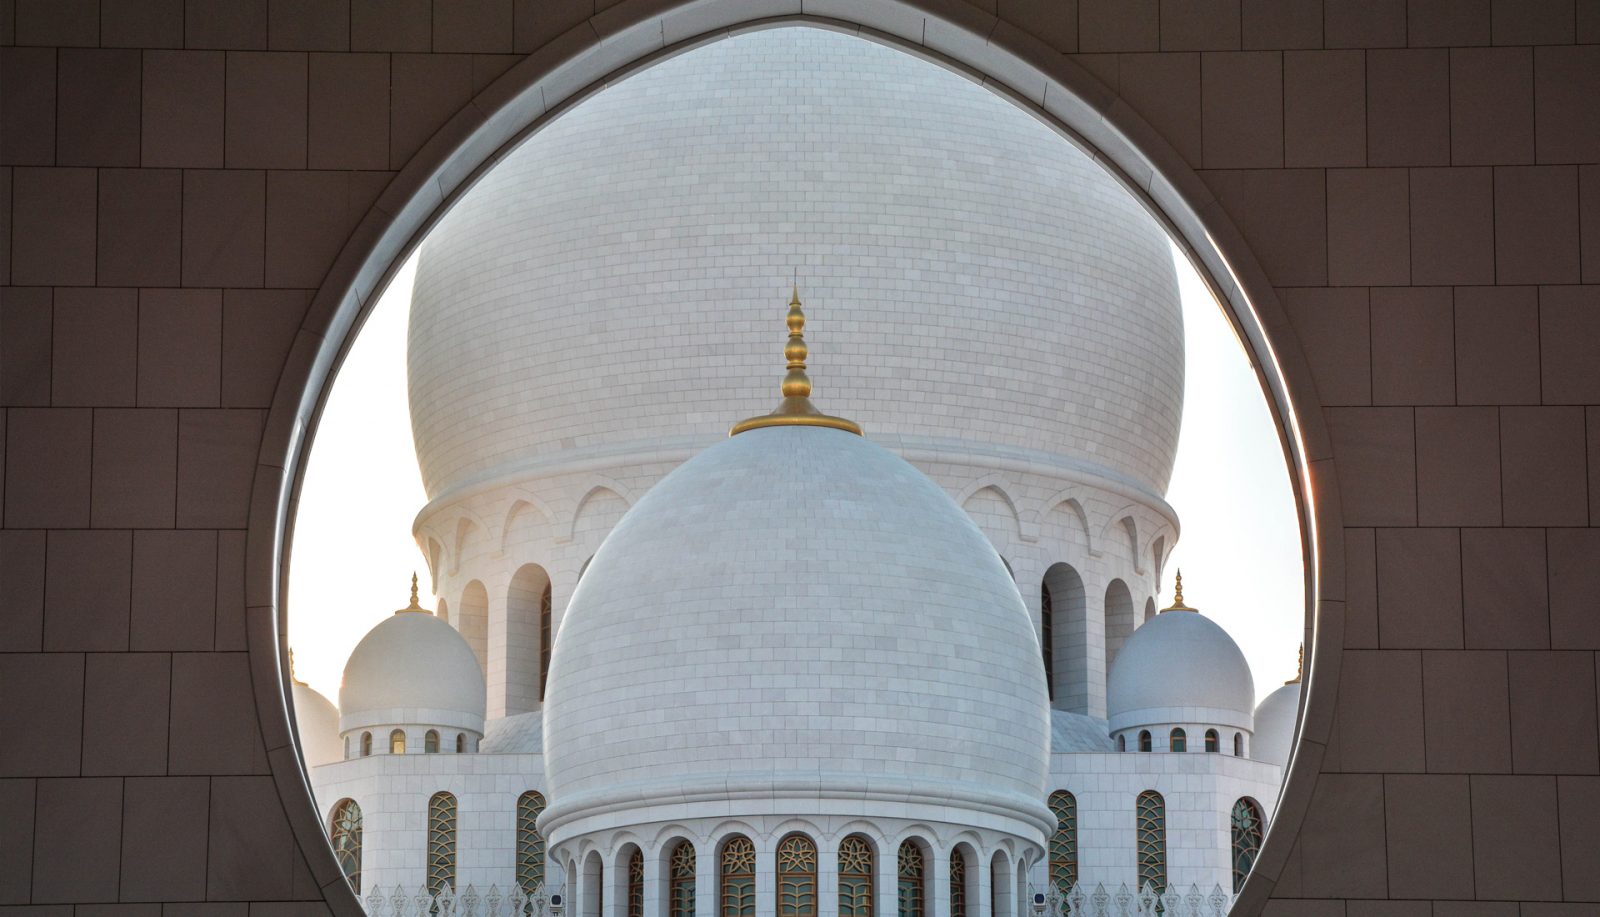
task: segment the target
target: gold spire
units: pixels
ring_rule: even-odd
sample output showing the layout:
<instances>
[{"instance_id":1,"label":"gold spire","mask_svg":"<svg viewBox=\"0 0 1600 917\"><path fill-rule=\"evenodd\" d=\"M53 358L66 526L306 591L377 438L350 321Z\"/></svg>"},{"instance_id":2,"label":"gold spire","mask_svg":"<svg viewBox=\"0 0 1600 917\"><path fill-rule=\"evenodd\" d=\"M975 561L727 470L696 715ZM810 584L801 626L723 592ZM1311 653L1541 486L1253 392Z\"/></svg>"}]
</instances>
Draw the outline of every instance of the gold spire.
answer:
<instances>
[{"instance_id":1,"label":"gold spire","mask_svg":"<svg viewBox=\"0 0 1600 917\"><path fill-rule=\"evenodd\" d=\"M1300 643L1297 662L1297 672L1295 677L1285 682L1285 685L1297 684L1301 682L1303 678L1304 654L1304 644Z\"/></svg>"},{"instance_id":2,"label":"gold spire","mask_svg":"<svg viewBox=\"0 0 1600 917\"><path fill-rule=\"evenodd\" d=\"M426 609L421 608L419 604L418 585L418 577L414 570L411 582L410 604L405 608L397 610L395 614L418 612L426 614L433 614Z\"/></svg>"},{"instance_id":3,"label":"gold spire","mask_svg":"<svg viewBox=\"0 0 1600 917\"><path fill-rule=\"evenodd\" d=\"M805 319L796 285L793 290L786 321L789 331L789 337L784 349L788 369L781 386L783 399L779 406L771 413L746 419L734 425L729 432L730 437L756 428L790 425L823 427L842 430L859 435L863 432L859 425L851 421L821 413L810 401L811 385L806 369L807 346L803 338Z\"/></svg>"},{"instance_id":4,"label":"gold spire","mask_svg":"<svg viewBox=\"0 0 1600 917\"><path fill-rule=\"evenodd\" d=\"M1188 606L1184 602L1182 587L1182 583L1181 568L1176 573L1175 577L1174 596L1173 603L1166 608L1161 610L1163 613L1169 611L1181 611L1196 612L1199 610Z\"/></svg>"}]
</instances>

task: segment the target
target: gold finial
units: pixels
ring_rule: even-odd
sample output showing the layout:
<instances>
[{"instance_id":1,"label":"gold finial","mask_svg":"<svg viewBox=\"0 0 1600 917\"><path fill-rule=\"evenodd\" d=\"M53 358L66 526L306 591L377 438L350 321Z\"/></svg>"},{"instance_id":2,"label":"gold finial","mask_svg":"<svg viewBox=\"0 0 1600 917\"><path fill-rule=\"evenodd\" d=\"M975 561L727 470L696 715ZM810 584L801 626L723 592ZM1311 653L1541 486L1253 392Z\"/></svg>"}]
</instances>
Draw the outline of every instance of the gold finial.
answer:
<instances>
[{"instance_id":1,"label":"gold finial","mask_svg":"<svg viewBox=\"0 0 1600 917\"><path fill-rule=\"evenodd\" d=\"M758 428L791 425L823 427L842 430L859 435L863 432L859 425L851 421L821 413L810 401L812 386L806 371L807 346L803 337L805 319L796 284L793 289L786 320L790 335L784 349L787 371L781 385L782 403L769 414L749 418L734 425L730 431L730 436Z\"/></svg>"},{"instance_id":2,"label":"gold finial","mask_svg":"<svg viewBox=\"0 0 1600 917\"><path fill-rule=\"evenodd\" d=\"M411 582L410 603L407 607L397 610L394 614L399 614L413 612L418 612L426 614L432 614L428 610L420 607L418 589L418 577L414 570Z\"/></svg>"},{"instance_id":3,"label":"gold finial","mask_svg":"<svg viewBox=\"0 0 1600 917\"><path fill-rule=\"evenodd\" d=\"M1182 587L1181 567L1175 574L1174 596L1173 603L1166 608L1161 610L1163 613L1169 611L1184 611L1195 612L1199 610L1188 606L1184 602Z\"/></svg>"},{"instance_id":4,"label":"gold finial","mask_svg":"<svg viewBox=\"0 0 1600 917\"><path fill-rule=\"evenodd\" d=\"M1304 644L1300 643L1297 662L1297 672L1295 677L1285 682L1285 685L1298 684L1302 681L1303 677L1304 655Z\"/></svg>"}]
</instances>

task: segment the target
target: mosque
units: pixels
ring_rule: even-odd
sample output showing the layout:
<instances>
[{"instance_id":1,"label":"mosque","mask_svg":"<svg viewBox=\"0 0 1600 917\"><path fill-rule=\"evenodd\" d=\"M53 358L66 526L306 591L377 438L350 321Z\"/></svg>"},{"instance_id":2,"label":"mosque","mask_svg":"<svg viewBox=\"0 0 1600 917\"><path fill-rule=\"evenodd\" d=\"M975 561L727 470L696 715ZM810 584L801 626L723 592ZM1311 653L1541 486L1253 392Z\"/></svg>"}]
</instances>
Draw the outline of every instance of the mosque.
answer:
<instances>
[{"instance_id":1,"label":"mosque","mask_svg":"<svg viewBox=\"0 0 1600 917\"><path fill-rule=\"evenodd\" d=\"M424 241L412 302L408 370L413 431L427 499L413 533L427 561L428 612L413 581L410 603L368 632L348 659L337 705L300 683L293 688L301 750L339 861L361 898L499 888L553 901L558 892L574 917L1021 917L1036 902L1120 886L1236 893L1262 841L1289 755L1299 706L1298 678L1257 704L1251 670L1233 639L1185 599L1164 568L1180 530L1164 497L1174 461L1183 401L1184 344L1172 255L1164 230L1097 165L1043 125L963 76L846 34L782 28L723 39L612 84L527 141L485 176ZM740 421L771 402L779 310L774 277L796 264L814 325L791 294L779 407ZM1158 612L1155 597L1168 574L1177 600Z\"/></svg>"}]
</instances>

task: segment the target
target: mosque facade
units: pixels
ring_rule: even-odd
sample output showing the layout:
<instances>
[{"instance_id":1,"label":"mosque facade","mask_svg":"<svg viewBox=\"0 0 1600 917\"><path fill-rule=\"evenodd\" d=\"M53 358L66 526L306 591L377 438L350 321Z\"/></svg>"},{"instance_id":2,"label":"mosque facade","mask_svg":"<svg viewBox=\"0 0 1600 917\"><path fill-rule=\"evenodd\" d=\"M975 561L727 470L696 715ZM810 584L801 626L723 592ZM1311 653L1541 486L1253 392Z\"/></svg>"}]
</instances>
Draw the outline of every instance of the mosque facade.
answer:
<instances>
[{"instance_id":1,"label":"mosque facade","mask_svg":"<svg viewBox=\"0 0 1600 917\"><path fill-rule=\"evenodd\" d=\"M484 176L424 242L412 303L408 364L417 458L428 497L414 524L436 610L418 597L370 631L349 657L337 704L295 685L300 748L339 861L372 911L395 895L514 889L587 917L1002 917L1057 906L1099 888L1234 894L1261 843L1292 745L1300 687L1290 683L1256 706L1252 673L1231 637L1182 598L1160 612L1155 601L1180 524L1166 498L1183 410L1183 332L1170 247L1162 228L1086 155L969 79L849 35L786 28L727 38L617 82L535 135ZM799 274L814 324L792 297L781 407L727 429L772 399L776 277Z\"/></svg>"}]
</instances>

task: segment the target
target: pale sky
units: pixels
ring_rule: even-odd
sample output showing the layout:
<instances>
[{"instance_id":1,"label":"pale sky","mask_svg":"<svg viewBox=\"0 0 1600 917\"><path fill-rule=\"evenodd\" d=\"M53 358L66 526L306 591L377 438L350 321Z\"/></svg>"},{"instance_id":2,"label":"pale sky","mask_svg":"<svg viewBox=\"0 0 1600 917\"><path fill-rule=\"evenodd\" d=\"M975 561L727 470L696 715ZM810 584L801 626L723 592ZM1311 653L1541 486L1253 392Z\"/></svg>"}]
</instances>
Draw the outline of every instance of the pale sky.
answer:
<instances>
[{"instance_id":1,"label":"pale sky","mask_svg":"<svg viewBox=\"0 0 1600 917\"><path fill-rule=\"evenodd\" d=\"M411 435L405 374L406 330L415 256L398 273L368 318L336 378L308 458L295 529L288 598L290 636L298 676L336 703L344 662L364 633L407 602L411 572L417 570L425 590L429 581L423 557L411 536L411 522L425 502ZM1172 570L1184 569L1186 601L1221 624L1239 644L1253 670L1258 699L1294 675L1297 648L1303 628L1304 577L1290 481L1263 393L1227 320L1196 273L1175 252L1187 339L1185 409L1177 459L1168 495L1183 528L1165 573L1160 605L1169 604ZM423 595L423 607L437 607L431 596Z\"/></svg>"}]
</instances>

